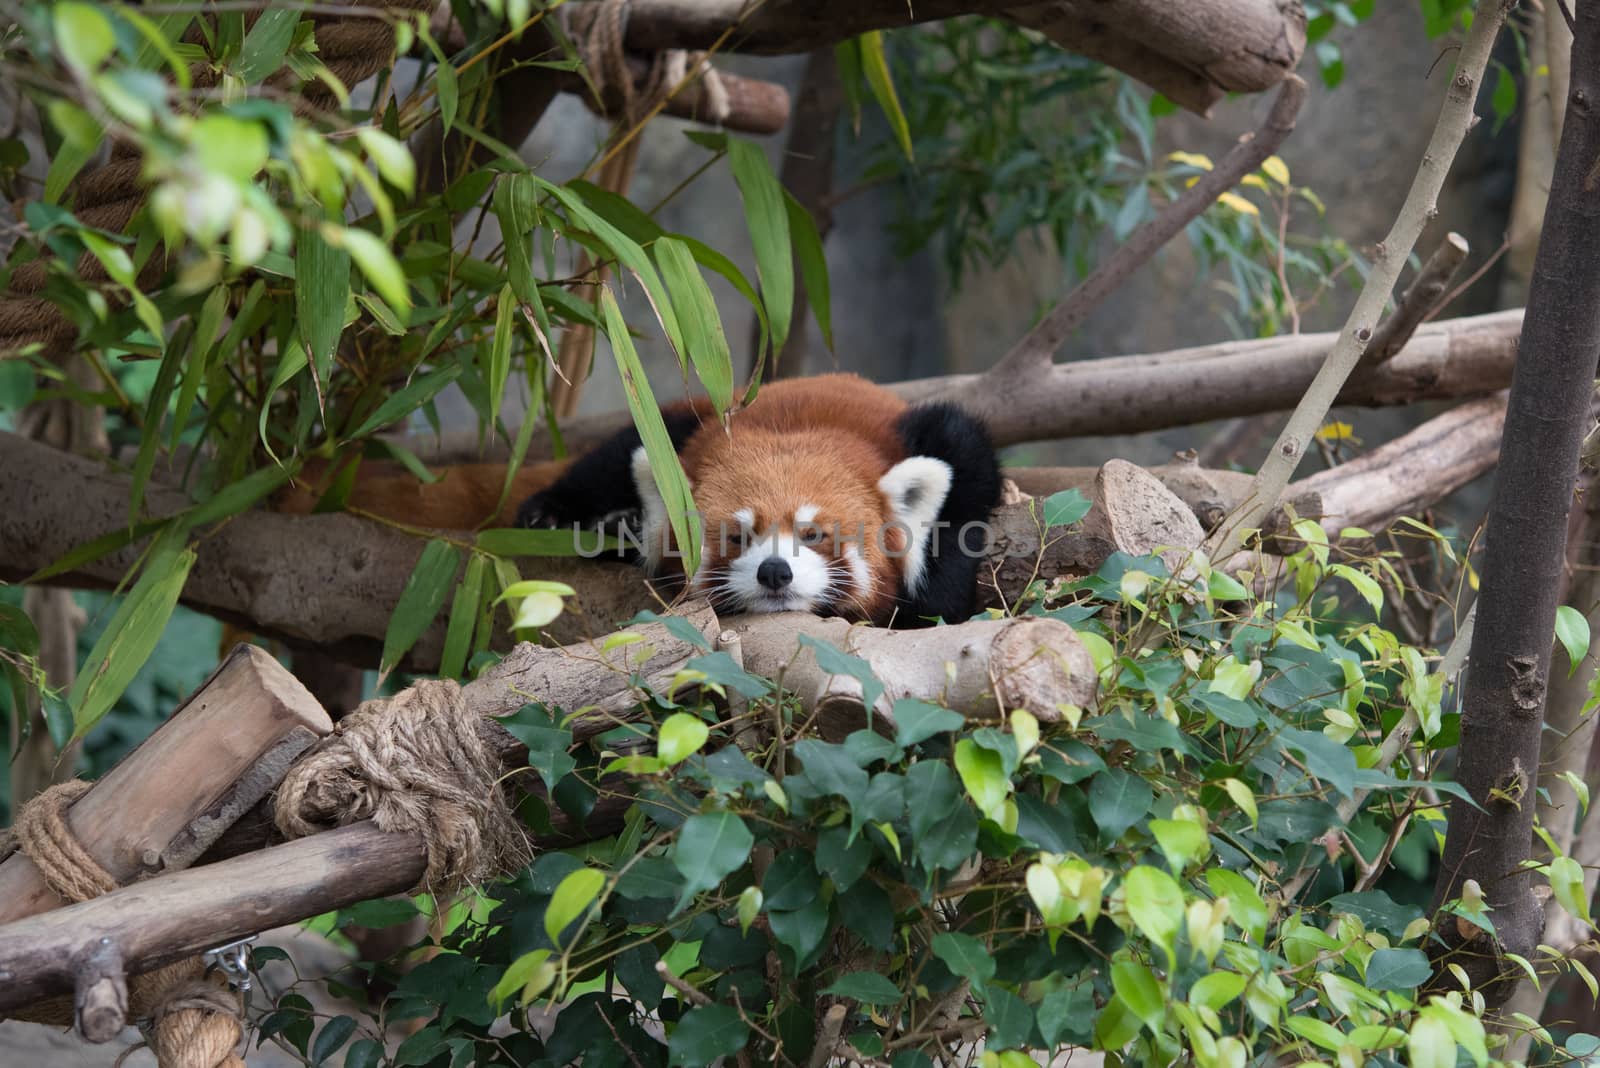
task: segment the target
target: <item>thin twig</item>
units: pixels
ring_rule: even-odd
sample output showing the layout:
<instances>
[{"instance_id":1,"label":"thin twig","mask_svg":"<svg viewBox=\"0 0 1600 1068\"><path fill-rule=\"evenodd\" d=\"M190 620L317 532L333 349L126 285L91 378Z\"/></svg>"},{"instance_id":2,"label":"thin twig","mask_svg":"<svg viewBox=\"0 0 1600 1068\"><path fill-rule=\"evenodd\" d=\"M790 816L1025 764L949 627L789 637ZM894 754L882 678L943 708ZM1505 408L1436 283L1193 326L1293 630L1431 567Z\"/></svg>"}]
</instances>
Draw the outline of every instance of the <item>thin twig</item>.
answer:
<instances>
[{"instance_id":1,"label":"thin twig","mask_svg":"<svg viewBox=\"0 0 1600 1068\"><path fill-rule=\"evenodd\" d=\"M1109 255L999 361L989 373L999 376L1026 374L1049 364L1056 350L1096 306L1171 239L1276 151L1291 131L1307 92L1305 82L1293 73L1286 78L1263 127L1234 146L1213 169L1204 174Z\"/></svg>"},{"instance_id":2,"label":"thin twig","mask_svg":"<svg viewBox=\"0 0 1600 1068\"><path fill-rule=\"evenodd\" d=\"M1377 328L1358 364L1357 373L1387 362L1408 343L1416 328L1430 317L1447 299L1449 285L1463 264L1469 252L1468 242L1458 233L1450 232L1424 264L1400 300L1394 313Z\"/></svg>"},{"instance_id":3,"label":"thin twig","mask_svg":"<svg viewBox=\"0 0 1600 1068\"><path fill-rule=\"evenodd\" d=\"M696 989L672 972L665 961L658 960L655 966L655 970L660 978L693 1005L699 1006L712 1004L712 998Z\"/></svg>"},{"instance_id":4,"label":"thin twig","mask_svg":"<svg viewBox=\"0 0 1600 1068\"><path fill-rule=\"evenodd\" d=\"M1496 37L1516 0L1498 0L1480 7L1462 50L1445 99L1418 170L1393 226L1373 257L1372 268L1334 346L1258 472L1249 500L1207 540L1206 550L1211 559L1226 559L1244 546L1248 532L1259 528L1283 493L1315 435L1360 360L1412 248L1437 210L1436 203L1451 165L1475 119L1474 107Z\"/></svg>"}]
</instances>

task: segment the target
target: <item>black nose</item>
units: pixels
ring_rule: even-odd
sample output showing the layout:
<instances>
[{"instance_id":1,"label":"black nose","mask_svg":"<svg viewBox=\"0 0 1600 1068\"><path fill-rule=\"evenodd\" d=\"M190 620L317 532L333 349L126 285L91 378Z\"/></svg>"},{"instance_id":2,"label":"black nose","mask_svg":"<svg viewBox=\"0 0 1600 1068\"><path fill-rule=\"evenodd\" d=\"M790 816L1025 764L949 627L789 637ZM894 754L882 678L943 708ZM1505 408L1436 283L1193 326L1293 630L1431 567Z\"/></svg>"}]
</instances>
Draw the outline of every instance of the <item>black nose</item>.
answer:
<instances>
[{"instance_id":1,"label":"black nose","mask_svg":"<svg viewBox=\"0 0 1600 1068\"><path fill-rule=\"evenodd\" d=\"M793 574L789 564L781 558L769 557L759 565L756 576L759 584L774 592L780 592L792 582Z\"/></svg>"}]
</instances>

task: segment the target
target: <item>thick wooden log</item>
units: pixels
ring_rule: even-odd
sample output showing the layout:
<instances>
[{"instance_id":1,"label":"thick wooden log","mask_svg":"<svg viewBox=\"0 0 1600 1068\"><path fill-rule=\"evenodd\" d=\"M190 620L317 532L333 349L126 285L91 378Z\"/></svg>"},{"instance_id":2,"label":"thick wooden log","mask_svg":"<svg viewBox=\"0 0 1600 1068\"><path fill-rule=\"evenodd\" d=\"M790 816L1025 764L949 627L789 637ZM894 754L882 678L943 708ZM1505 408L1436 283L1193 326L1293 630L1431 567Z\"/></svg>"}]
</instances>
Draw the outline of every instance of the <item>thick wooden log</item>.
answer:
<instances>
[{"instance_id":1,"label":"thick wooden log","mask_svg":"<svg viewBox=\"0 0 1600 1068\"><path fill-rule=\"evenodd\" d=\"M86 902L0 926L0 1014L74 989L75 962L84 951L107 938L135 971L145 971L252 934L367 899L406 890L420 880L426 865L421 836L385 833L369 823L361 823L227 861L151 879Z\"/></svg>"},{"instance_id":2,"label":"thick wooden log","mask_svg":"<svg viewBox=\"0 0 1600 1068\"><path fill-rule=\"evenodd\" d=\"M158 872L187 867L241 815L268 794L300 753L333 727L327 715L298 681L263 649L243 644L232 649L214 673L162 726L94 785L70 810L66 820L83 847L120 883L125 884ZM49 887L32 860L18 852L0 863L0 922L11 922L64 904Z\"/></svg>"}]
</instances>

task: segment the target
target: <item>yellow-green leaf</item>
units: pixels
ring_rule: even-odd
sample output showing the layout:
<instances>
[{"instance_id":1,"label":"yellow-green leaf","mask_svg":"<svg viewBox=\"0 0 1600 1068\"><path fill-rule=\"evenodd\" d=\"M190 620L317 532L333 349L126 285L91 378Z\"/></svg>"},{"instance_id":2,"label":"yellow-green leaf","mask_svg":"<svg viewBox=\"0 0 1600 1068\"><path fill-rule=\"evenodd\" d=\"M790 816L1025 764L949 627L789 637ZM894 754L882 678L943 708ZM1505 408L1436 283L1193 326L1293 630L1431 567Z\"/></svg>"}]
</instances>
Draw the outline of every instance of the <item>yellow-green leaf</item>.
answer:
<instances>
[{"instance_id":1,"label":"yellow-green leaf","mask_svg":"<svg viewBox=\"0 0 1600 1068\"><path fill-rule=\"evenodd\" d=\"M596 901L606 881L605 873L597 869L585 867L570 872L558 885L546 909L544 917L544 930L554 943L560 944L562 934L570 924L587 914Z\"/></svg>"},{"instance_id":2,"label":"yellow-green leaf","mask_svg":"<svg viewBox=\"0 0 1600 1068\"><path fill-rule=\"evenodd\" d=\"M871 91L888 120L901 149L908 160L915 160L908 122L899 101L888 67L882 31L872 31L861 35L859 39L862 68Z\"/></svg>"},{"instance_id":3,"label":"yellow-green leaf","mask_svg":"<svg viewBox=\"0 0 1600 1068\"><path fill-rule=\"evenodd\" d=\"M674 765L691 755L699 751L709 737L709 727L696 715L679 712L670 716L661 724L658 735L657 754L666 766Z\"/></svg>"}]
</instances>

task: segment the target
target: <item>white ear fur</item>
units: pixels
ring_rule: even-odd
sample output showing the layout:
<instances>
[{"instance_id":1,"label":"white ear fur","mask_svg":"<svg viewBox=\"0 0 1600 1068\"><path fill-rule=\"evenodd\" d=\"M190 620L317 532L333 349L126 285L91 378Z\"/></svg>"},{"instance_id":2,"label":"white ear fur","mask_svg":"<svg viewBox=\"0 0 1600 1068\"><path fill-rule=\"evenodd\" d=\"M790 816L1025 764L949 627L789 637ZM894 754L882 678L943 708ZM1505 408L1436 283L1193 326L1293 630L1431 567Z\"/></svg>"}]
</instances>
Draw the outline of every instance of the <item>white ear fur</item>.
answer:
<instances>
[{"instance_id":1,"label":"white ear fur","mask_svg":"<svg viewBox=\"0 0 1600 1068\"><path fill-rule=\"evenodd\" d=\"M631 459L632 478L642 506L640 540L647 570L653 574L659 573L665 555L668 524L667 510L654 478L652 469L645 448L641 445L634 450Z\"/></svg>"},{"instance_id":2,"label":"white ear fur","mask_svg":"<svg viewBox=\"0 0 1600 1068\"><path fill-rule=\"evenodd\" d=\"M878 486L889 502L891 521L904 526L909 534L904 560L904 581L908 592L916 593L925 575L927 547L932 524L936 519L949 493L953 478L952 467L943 461L928 456L913 456L895 465L880 479Z\"/></svg>"}]
</instances>

